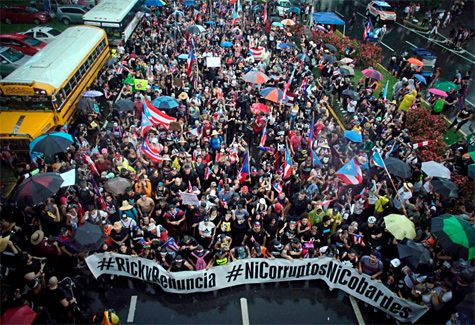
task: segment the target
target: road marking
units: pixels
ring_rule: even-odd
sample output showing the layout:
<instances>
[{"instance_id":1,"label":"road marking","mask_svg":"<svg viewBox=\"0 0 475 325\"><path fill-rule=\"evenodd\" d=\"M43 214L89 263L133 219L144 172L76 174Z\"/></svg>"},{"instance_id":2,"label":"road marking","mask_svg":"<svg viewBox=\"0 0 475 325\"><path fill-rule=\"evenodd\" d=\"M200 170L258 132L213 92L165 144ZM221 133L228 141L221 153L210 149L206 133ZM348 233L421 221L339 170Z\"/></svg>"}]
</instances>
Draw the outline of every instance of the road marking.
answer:
<instances>
[{"instance_id":1,"label":"road marking","mask_svg":"<svg viewBox=\"0 0 475 325\"><path fill-rule=\"evenodd\" d=\"M349 298L355 314L359 325L365 325L365 323L362 315L356 300L353 296L350 295Z\"/></svg>"},{"instance_id":2,"label":"road marking","mask_svg":"<svg viewBox=\"0 0 475 325\"><path fill-rule=\"evenodd\" d=\"M250 324L249 319L248 307L247 300L246 298L241 298L240 300L242 316L242 321L243 325L248 325Z\"/></svg>"},{"instance_id":3,"label":"road marking","mask_svg":"<svg viewBox=\"0 0 475 325\"><path fill-rule=\"evenodd\" d=\"M394 52L394 49L393 49L381 41L378 41L378 43L383 45L391 51Z\"/></svg>"},{"instance_id":4,"label":"road marking","mask_svg":"<svg viewBox=\"0 0 475 325\"><path fill-rule=\"evenodd\" d=\"M131 300L130 304L129 311L127 319L127 322L130 323L134 321L134 317L136 309L137 300L137 296L135 295L133 296L131 296Z\"/></svg>"}]
</instances>

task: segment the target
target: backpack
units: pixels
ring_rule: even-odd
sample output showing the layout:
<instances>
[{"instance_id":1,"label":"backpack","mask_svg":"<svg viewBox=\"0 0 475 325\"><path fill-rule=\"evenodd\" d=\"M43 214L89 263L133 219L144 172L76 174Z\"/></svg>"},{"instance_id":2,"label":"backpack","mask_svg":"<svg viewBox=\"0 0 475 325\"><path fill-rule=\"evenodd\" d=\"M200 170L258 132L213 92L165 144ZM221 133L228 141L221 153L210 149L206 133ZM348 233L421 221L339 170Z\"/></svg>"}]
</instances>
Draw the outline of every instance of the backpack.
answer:
<instances>
[{"instance_id":1,"label":"backpack","mask_svg":"<svg viewBox=\"0 0 475 325\"><path fill-rule=\"evenodd\" d=\"M202 270L206 268L207 264L204 259L204 258L211 252L207 251L201 257L196 255L194 252L191 253L193 256L197 258L197 262L195 264L195 269L199 271L200 270Z\"/></svg>"}]
</instances>

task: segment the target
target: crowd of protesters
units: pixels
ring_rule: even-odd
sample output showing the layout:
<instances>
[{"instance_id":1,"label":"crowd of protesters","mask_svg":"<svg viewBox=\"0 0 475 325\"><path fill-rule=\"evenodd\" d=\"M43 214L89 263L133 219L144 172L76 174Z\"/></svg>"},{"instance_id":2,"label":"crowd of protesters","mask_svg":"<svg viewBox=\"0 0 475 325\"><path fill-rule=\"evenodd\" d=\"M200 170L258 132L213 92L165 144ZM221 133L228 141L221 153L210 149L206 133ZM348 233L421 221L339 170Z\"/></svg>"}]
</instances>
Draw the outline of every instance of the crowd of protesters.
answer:
<instances>
[{"instance_id":1,"label":"crowd of protesters","mask_svg":"<svg viewBox=\"0 0 475 325\"><path fill-rule=\"evenodd\" d=\"M69 131L77 141L67 152L37 159L36 164L27 165L20 175L28 174L33 170L61 172L77 168L77 184L63 189L41 205L33 207L2 207L1 240L2 262L2 310L33 302L36 310L49 309L49 318L68 323L68 307L74 302L56 291L58 279L71 274L88 274L85 258L93 253L114 252L151 259L170 272L208 269L246 258L297 259L328 257L334 258L383 283L402 298L427 306L440 322L448 320L455 311L455 306L473 291L474 262L446 252L431 234L431 219L451 211L473 224L474 208L471 203L463 205L434 191L429 177L421 171L421 161L405 126L408 110L420 100L411 70L396 71L401 80L394 87L394 98L372 97L378 83L366 77L355 84L352 77L343 77L339 72L339 63L323 60L327 50L324 43L264 23L261 15L248 15L233 26L232 11L214 3L204 14L201 8L179 7L186 15L175 14L171 7L147 15L129 40L111 53L119 59L114 66L105 67L90 88L106 95L96 98L97 110L86 110L80 113L77 126ZM384 217L391 213L404 214L414 223L416 230L414 241L421 243L430 251L433 262L412 270L398 260L397 241L385 228ZM181 106L164 112L177 119L179 127L173 130L157 124L142 135L141 126L144 104L164 95L175 97ZM78 252L69 244L73 231L86 223L101 225L108 237L97 252ZM374 147L389 157L397 157L410 165L413 172L410 178L391 177L371 159ZM451 173L465 175L470 161L467 152L469 143L462 138L448 149ZM295 95L293 103L265 101L258 93L264 87L285 88L295 67L295 73L287 93ZM353 159L362 168L363 180L358 185L348 185L334 173ZM120 194L109 193L103 186L108 180L119 177L129 179L132 185ZM241 76L254 69L273 77L263 86L245 83ZM145 138L160 151L161 162L154 162L141 151ZM210 12L218 16L204 33L189 35L187 27L211 20ZM135 102L133 111L121 112L111 108L118 99L131 99ZM178 59L178 55L190 53L191 38L196 58L190 78L185 60ZM360 144L344 138L342 127L359 132L364 140ZM339 123L331 112L334 105L342 105L347 111L346 119ZM184 205L181 192L197 194L199 205ZM293 159L291 176L284 174L286 145ZM222 67L208 68L205 59L209 56L221 56ZM147 79L149 86L145 92L135 89L134 79ZM240 179L242 164L248 153L250 162L249 175ZM255 102L269 106L268 112L255 112L250 108ZM359 92L360 100L354 100L342 94L347 88ZM278 49L280 42L297 44L298 48ZM265 48L260 57L250 55L250 49ZM313 141L308 141L312 118L314 122ZM235 45L225 49L219 45L228 41ZM89 153L94 163L87 162L84 155ZM306 59L296 58L297 53L305 53ZM264 128L267 136L261 144Z\"/></svg>"}]
</instances>

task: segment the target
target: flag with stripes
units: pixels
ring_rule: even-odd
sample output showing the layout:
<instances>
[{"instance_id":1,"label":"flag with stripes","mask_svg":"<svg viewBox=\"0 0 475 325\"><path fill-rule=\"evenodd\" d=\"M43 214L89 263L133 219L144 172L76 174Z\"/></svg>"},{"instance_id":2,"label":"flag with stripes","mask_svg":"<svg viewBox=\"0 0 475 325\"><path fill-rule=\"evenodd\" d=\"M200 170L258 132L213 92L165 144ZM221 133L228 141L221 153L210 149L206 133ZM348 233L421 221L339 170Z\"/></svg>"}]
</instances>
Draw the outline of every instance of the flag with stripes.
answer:
<instances>
[{"instance_id":1,"label":"flag with stripes","mask_svg":"<svg viewBox=\"0 0 475 325\"><path fill-rule=\"evenodd\" d=\"M148 111L144 111L143 115L142 113L141 130L141 137L143 138L145 134L149 129L153 127L153 125L150 119L151 117Z\"/></svg>"},{"instance_id":2,"label":"flag with stripes","mask_svg":"<svg viewBox=\"0 0 475 325\"><path fill-rule=\"evenodd\" d=\"M190 133L191 134L197 137L198 138L200 137L200 133L198 128L195 128L189 131Z\"/></svg>"},{"instance_id":3,"label":"flag with stripes","mask_svg":"<svg viewBox=\"0 0 475 325\"><path fill-rule=\"evenodd\" d=\"M377 167L384 168L385 168L385 166L381 153L381 149L377 148L374 148L373 151L373 155L372 160L373 158L373 162Z\"/></svg>"},{"instance_id":4,"label":"flag with stripes","mask_svg":"<svg viewBox=\"0 0 475 325\"><path fill-rule=\"evenodd\" d=\"M372 24L371 19L368 19L368 21L364 30L363 39L363 40L367 40L367 39L369 36L370 31L373 29L373 25Z\"/></svg>"},{"instance_id":5,"label":"flag with stripes","mask_svg":"<svg viewBox=\"0 0 475 325\"><path fill-rule=\"evenodd\" d=\"M267 21L267 2L264 9L263 20L263 22L266 23Z\"/></svg>"},{"instance_id":6,"label":"flag with stripes","mask_svg":"<svg viewBox=\"0 0 475 325\"><path fill-rule=\"evenodd\" d=\"M234 9L233 11L232 26L232 28L234 28L237 21L240 17L236 11Z\"/></svg>"},{"instance_id":7,"label":"flag with stripes","mask_svg":"<svg viewBox=\"0 0 475 325\"><path fill-rule=\"evenodd\" d=\"M239 174L238 178L241 183L244 183L249 175L250 175L249 156L249 153L247 153L244 159L242 167Z\"/></svg>"},{"instance_id":8,"label":"flag with stripes","mask_svg":"<svg viewBox=\"0 0 475 325\"><path fill-rule=\"evenodd\" d=\"M433 141L435 140L431 140L427 141L424 141L419 143L413 144L413 149L415 149L429 145L435 142Z\"/></svg>"},{"instance_id":9,"label":"flag with stripes","mask_svg":"<svg viewBox=\"0 0 475 325\"><path fill-rule=\"evenodd\" d=\"M351 237L353 244L358 245L359 245L363 244L364 238L364 236L362 235L357 234L353 233L352 235L351 233Z\"/></svg>"},{"instance_id":10,"label":"flag with stripes","mask_svg":"<svg viewBox=\"0 0 475 325\"><path fill-rule=\"evenodd\" d=\"M287 107L292 107L294 105L296 94L288 92L287 91L286 97L284 101L284 105L289 106Z\"/></svg>"},{"instance_id":11,"label":"flag with stripes","mask_svg":"<svg viewBox=\"0 0 475 325\"><path fill-rule=\"evenodd\" d=\"M89 154L84 154L85 161L89 166L93 172L94 173L98 175L99 175L99 173L96 166L94 162L91 158Z\"/></svg>"},{"instance_id":12,"label":"flag with stripes","mask_svg":"<svg viewBox=\"0 0 475 325\"><path fill-rule=\"evenodd\" d=\"M317 205L321 206L325 206L331 203L333 200L326 200L324 201L323 201Z\"/></svg>"},{"instance_id":13,"label":"flag with stripes","mask_svg":"<svg viewBox=\"0 0 475 325\"><path fill-rule=\"evenodd\" d=\"M279 195L283 192L283 188L281 184L277 182L273 184L273 188Z\"/></svg>"},{"instance_id":14,"label":"flag with stripes","mask_svg":"<svg viewBox=\"0 0 475 325\"><path fill-rule=\"evenodd\" d=\"M98 198L101 205L102 210L106 211L106 204L103 197L102 198L102 193L101 193L99 188L92 174L90 178L90 179L93 186L94 191L97 197Z\"/></svg>"},{"instance_id":15,"label":"flag with stripes","mask_svg":"<svg viewBox=\"0 0 475 325\"><path fill-rule=\"evenodd\" d=\"M193 79L193 89L197 90L198 88L198 78L196 75Z\"/></svg>"},{"instance_id":16,"label":"flag with stripes","mask_svg":"<svg viewBox=\"0 0 475 325\"><path fill-rule=\"evenodd\" d=\"M263 47L260 47L256 48L250 48L250 53L254 58L255 61L260 61L265 48Z\"/></svg>"},{"instance_id":17,"label":"flag with stripes","mask_svg":"<svg viewBox=\"0 0 475 325\"><path fill-rule=\"evenodd\" d=\"M175 241L173 237L169 237L167 241L164 243L164 247L165 246L176 252L180 249L180 247Z\"/></svg>"},{"instance_id":18,"label":"flag with stripes","mask_svg":"<svg viewBox=\"0 0 475 325\"><path fill-rule=\"evenodd\" d=\"M122 74L122 73L124 69L124 67L122 63L119 63L119 64L116 71L117 71L117 74Z\"/></svg>"},{"instance_id":19,"label":"flag with stripes","mask_svg":"<svg viewBox=\"0 0 475 325\"><path fill-rule=\"evenodd\" d=\"M264 147L265 145L265 144L267 137L267 119L266 121L263 129L263 133L260 141L259 147Z\"/></svg>"},{"instance_id":20,"label":"flag with stripes","mask_svg":"<svg viewBox=\"0 0 475 325\"><path fill-rule=\"evenodd\" d=\"M285 158L283 170L283 178L288 178L291 176L293 169L293 164L291 155L287 145L286 144L285 153Z\"/></svg>"},{"instance_id":21,"label":"flag with stripes","mask_svg":"<svg viewBox=\"0 0 475 325\"><path fill-rule=\"evenodd\" d=\"M187 60L187 76L190 77L191 75L192 70L192 66L196 59L194 52L194 45L193 38L190 45L190 51Z\"/></svg>"},{"instance_id":22,"label":"flag with stripes","mask_svg":"<svg viewBox=\"0 0 475 325\"><path fill-rule=\"evenodd\" d=\"M361 183L363 179L363 175L360 167L356 161L356 159L353 159L350 161L339 170L335 173L335 175L343 180L346 185L357 185Z\"/></svg>"},{"instance_id":23,"label":"flag with stripes","mask_svg":"<svg viewBox=\"0 0 475 325\"><path fill-rule=\"evenodd\" d=\"M207 169L206 167L204 178L206 180L208 180L210 175L212 174L212 170L209 166Z\"/></svg>"},{"instance_id":24,"label":"flag with stripes","mask_svg":"<svg viewBox=\"0 0 475 325\"><path fill-rule=\"evenodd\" d=\"M157 149L153 149L151 145L150 144L148 137L147 137L143 143L141 149L145 156L149 158L154 162L162 162L163 160L158 150Z\"/></svg>"},{"instance_id":25,"label":"flag with stripes","mask_svg":"<svg viewBox=\"0 0 475 325\"><path fill-rule=\"evenodd\" d=\"M168 128L168 127L172 121L173 122L177 120L176 119L164 113L154 106L144 98L143 100L144 104L144 113L151 117L149 118L153 125L163 125Z\"/></svg>"}]
</instances>

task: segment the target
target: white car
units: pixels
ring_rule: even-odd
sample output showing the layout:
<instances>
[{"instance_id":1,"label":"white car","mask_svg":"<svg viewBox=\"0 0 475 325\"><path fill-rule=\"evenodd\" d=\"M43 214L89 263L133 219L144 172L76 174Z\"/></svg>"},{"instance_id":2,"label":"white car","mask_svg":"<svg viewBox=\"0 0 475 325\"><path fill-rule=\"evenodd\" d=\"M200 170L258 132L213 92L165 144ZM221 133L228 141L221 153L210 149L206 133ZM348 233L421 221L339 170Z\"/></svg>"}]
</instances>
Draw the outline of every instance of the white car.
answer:
<instances>
[{"instance_id":1,"label":"white car","mask_svg":"<svg viewBox=\"0 0 475 325\"><path fill-rule=\"evenodd\" d=\"M38 26L21 33L22 34L32 37L44 42L48 43L55 39L55 38L62 33L58 30L51 27L48 27Z\"/></svg>"}]
</instances>

